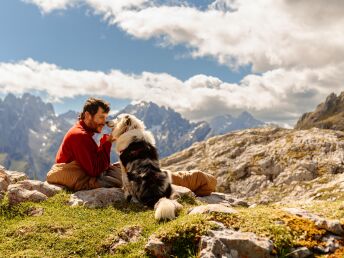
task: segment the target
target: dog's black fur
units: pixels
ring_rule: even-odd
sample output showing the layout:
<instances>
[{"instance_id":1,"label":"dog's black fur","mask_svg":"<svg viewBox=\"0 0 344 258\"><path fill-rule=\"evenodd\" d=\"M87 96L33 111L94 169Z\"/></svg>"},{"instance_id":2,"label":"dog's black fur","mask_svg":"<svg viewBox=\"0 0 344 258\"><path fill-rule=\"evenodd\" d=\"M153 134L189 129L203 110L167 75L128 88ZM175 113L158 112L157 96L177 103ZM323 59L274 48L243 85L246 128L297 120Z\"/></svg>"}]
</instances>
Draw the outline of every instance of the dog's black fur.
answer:
<instances>
[{"instance_id":1,"label":"dog's black fur","mask_svg":"<svg viewBox=\"0 0 344 258\"><path fill-rule=\"evenodd\" d=\"M169 180L168 175L165 171L161 171L159 165L159 158L157 150L153 145L145 141L133 141L128 146L120 155L121 162L126 169L127 167L127 177L132 186L137 199L142 203L148 206L153 207L158 200L163 197L169 198L172 192L171 184ZM131 196L128 196L130 201Z\"/></svg>"}]
</instances>

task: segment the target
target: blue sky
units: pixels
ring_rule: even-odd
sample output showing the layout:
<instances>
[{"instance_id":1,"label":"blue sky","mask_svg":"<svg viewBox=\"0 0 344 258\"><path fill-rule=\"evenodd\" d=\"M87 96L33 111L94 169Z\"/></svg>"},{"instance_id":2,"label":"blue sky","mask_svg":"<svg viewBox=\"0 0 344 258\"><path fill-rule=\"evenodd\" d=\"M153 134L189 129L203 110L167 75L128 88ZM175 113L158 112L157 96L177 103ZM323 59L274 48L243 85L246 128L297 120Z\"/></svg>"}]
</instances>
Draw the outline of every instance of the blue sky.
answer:
<instances>
[{"instance_id":1,"label":"blue sky","mask_svg":"<svg viewBox=\"0 0 344 258\"><path fill-rule=\"evenodd\" d=\"M238 82L245 73L245 69L231 71L225 66L219 64L211 58L204 58L194 59L187 57L188 52L185 46L180 46L165 48L159 46L159 41L155 39L147 40L138 40L128 35L116 27L110 26L98 15L90 15L90 8L85 7L75 8L64 11L56 11L48 15L42 15L37 6L26 4L19 0L2 0L0 4L0 32L1 36L0 47L0 62L13 62L30 58L42 62L52 63L64 68L83 70L108 71L112 69L118 69L126 73L140 73L144 71L159 73L166 72L182 80L186 80L196 74L205 74L217 77L225 81ZM75 98L65 98L61 101L54 104L57 113L72 109L79 109L88 95L83 95ZM114 109L120 109L131 101L104 97L111 102ZM202 7L206 6L212 1L189 1Z\"/></svg>"},{"instance_id":2,"label":"blue sky","mask_svg":"<svg viewBox=\"0 0 344 258\"><path fill-rule=\"evenodd\" d=\"M201 120L222 114L234 114L245 110L266 121L292 125L302 113L311 110L331 92L339 93L343 88L341 71L344 66L344 46L342 29L344 5L334 0L330 0L326 4L319 0L315 0L311 9L307 1L263 0L200 0L196 1L174 0L161 1L139 0L119 0L113 1L93 0L1 0L0 8L0 97L10 92L18 95L28 91L35 92L54 104L56 111L60 113L70 109L79 110L88 95L98 95L110 101L113 109L117 110L133 101L150 101L173 108L189 119Z\"/></svg>"}]
</instances>

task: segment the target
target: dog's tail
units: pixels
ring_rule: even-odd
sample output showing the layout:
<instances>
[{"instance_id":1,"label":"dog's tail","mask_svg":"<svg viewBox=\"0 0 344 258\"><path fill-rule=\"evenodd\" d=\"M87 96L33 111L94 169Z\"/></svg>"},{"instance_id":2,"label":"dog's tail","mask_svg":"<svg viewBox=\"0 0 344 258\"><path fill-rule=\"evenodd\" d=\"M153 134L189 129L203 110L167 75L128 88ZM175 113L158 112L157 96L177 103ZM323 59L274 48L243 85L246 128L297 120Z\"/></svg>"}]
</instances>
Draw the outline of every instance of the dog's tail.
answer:
<instances>
[{"instance_id":1,"label":"dog's tail","mask_svg":"<svg viewBox=\"0 0 344 258\"><path fill-rule=\"evenodd\" d=\"M171 220L176 218L178 212L184 207L175 200L168 199L164 197L165 198L162 198L156 203L154 207L155 211L155 219L158 220Z\"/></svg>"}]
</instances>

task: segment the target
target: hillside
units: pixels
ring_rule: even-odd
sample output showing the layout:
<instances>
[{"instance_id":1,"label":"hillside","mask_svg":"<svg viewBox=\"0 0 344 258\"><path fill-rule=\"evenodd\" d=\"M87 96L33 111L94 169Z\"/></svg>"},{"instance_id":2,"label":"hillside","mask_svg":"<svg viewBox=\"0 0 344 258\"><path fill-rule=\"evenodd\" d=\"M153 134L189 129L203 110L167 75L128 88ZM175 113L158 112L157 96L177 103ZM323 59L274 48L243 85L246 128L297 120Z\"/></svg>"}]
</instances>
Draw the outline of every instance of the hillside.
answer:
<instances>
[{"instance_id":1,"label":"hillside","mask_svg":"<svg viewBox=\"0 0 344 258\"><path fill-rule=\"evenodd\" d=\"M325 198L331 200L341 196L344 189L344 158L344 132L339 131L325 130L315 128L310 130L294 130L278 128L263 128L259 129L248 129L214 137L200 143L196 143L189 148L163 159L161 163L163 167L172 171L191 169L199 169L215 175L218 181L218 191L230 193L237 197L245 198L259 202L273 202L297 199L301 196L305 199L318 199Z\"/></svg>"}]
</instances>

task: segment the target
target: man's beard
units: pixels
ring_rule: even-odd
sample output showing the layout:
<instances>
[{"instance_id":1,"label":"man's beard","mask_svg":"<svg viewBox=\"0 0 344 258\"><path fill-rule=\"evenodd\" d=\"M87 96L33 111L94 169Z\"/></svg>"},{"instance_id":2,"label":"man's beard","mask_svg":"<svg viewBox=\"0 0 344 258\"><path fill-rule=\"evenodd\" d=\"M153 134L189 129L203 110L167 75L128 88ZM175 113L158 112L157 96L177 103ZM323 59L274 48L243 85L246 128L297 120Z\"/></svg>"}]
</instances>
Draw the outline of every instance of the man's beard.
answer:
<instances>
[{"instance_id":1,"label":"man's beard","mask_svg":"<svg viewBox=\"0 0 344 258\"><path fill-rule=\"evenodd\" d=\"M99 124L92 120L91 120L89 128L95 133L99 133L101 132L101 128L99 132L98 130L99 125L100 126L104 126L104 124Z\"/></svg>"}]
</instances>

